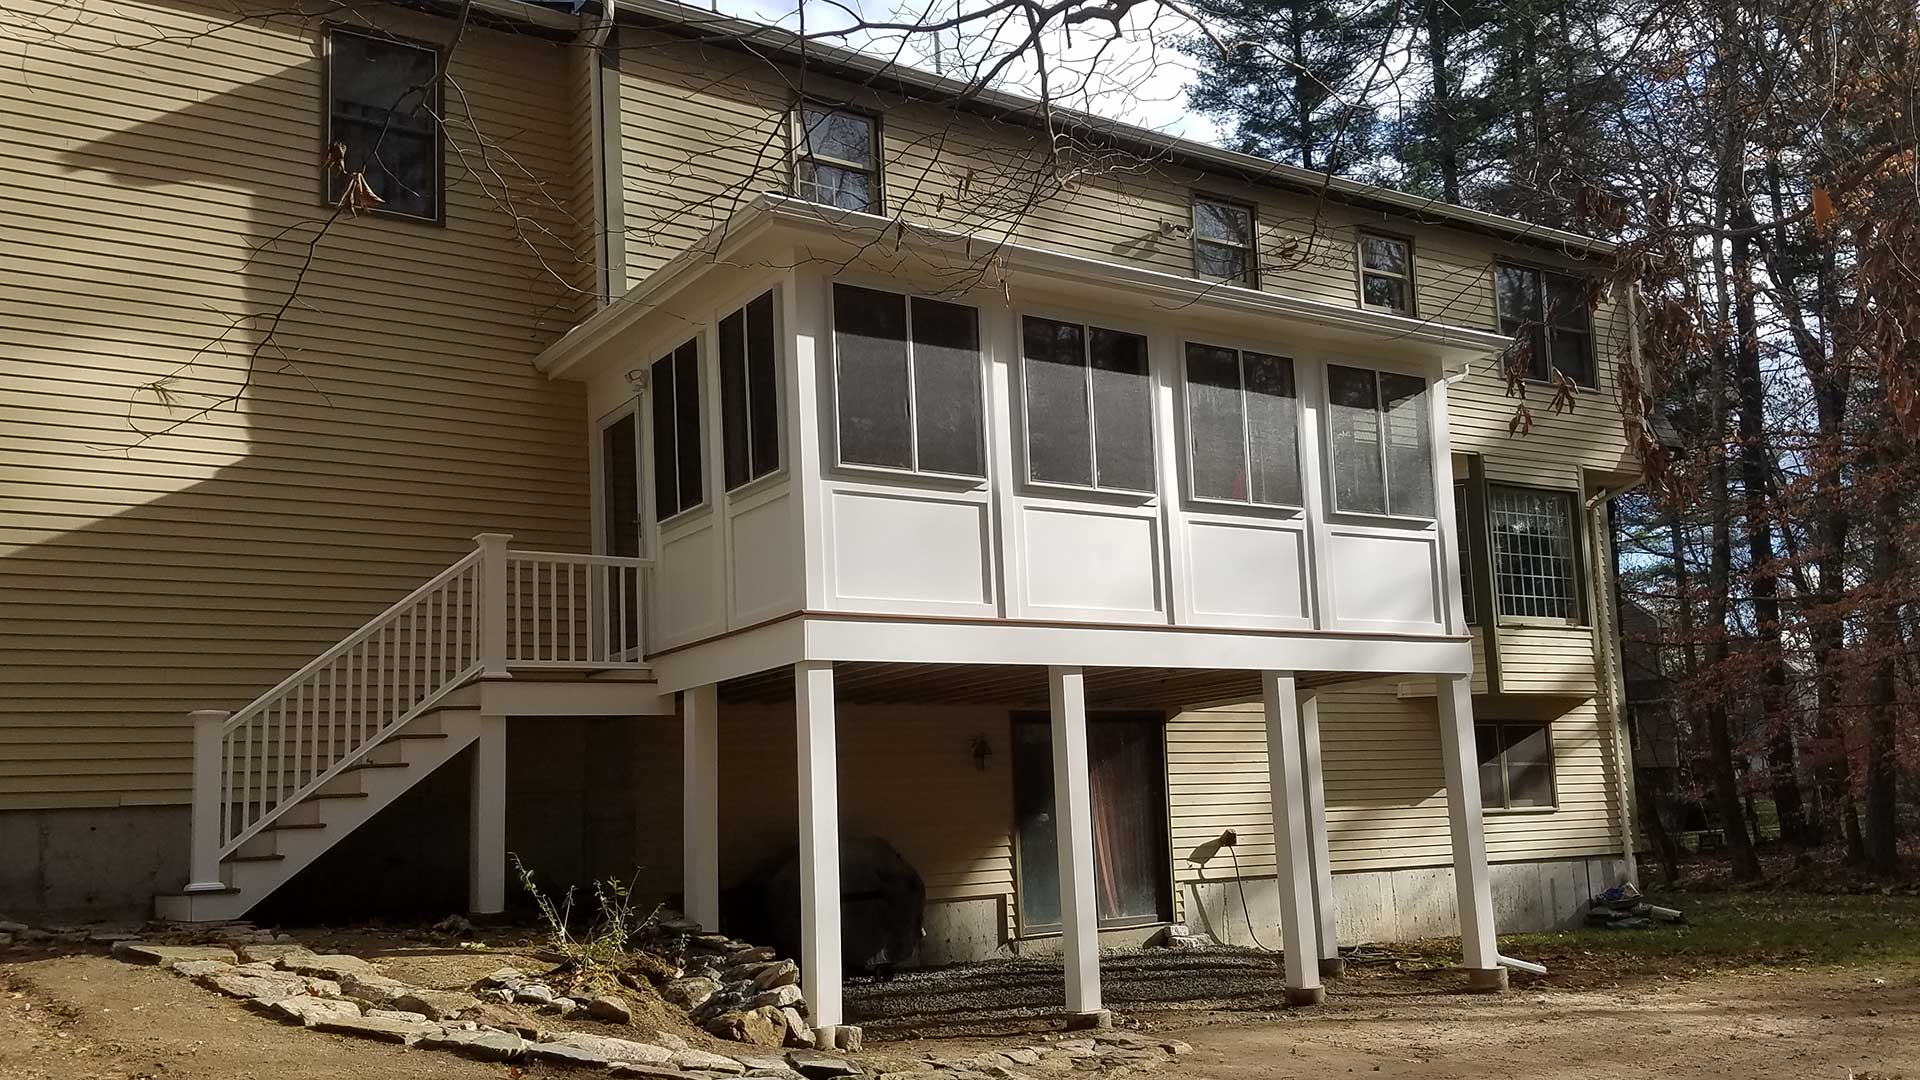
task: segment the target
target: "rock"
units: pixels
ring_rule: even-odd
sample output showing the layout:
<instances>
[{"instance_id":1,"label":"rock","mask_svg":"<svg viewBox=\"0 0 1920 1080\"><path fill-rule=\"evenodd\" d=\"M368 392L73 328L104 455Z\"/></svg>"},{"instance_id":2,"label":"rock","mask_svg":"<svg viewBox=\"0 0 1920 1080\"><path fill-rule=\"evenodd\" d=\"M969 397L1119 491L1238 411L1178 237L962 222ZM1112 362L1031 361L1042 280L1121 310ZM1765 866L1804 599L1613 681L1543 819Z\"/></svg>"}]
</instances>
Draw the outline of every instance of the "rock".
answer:
<instances>
[{"instance_id":1,"label":"rock","mask_svg":"<svg viewBox=\"0 0 1920 1080\"><path fill-rule=\"evenodd\" d=\"M238 971L233 965L219 960L184 960L172 962L169 966L174 973L190 979L196 979L217 974L222 974Z\"/></svg>"},{"instance_id":2,"label":"rock","mask_svg":"<svg viewBox=\"0 0 1920 1080\"><path fill-rule=\"evenodd\" d=\"M232 997L259 1002L264 1005L270 1005L284 999L309 993L306 979L283 973L275 977L234 973L221 974L215 973L196 980Z\"/></svg>"},{"instance_id":3,"label":"rock","mask_svg":"<svg viewBox=\"0 0 1920 1080\"><path fill-rule=\"evenodd\" d=\"M463 1028L443 1027L437 1032L423 1037L422 1044L452 1051L478 1060L499 1062L515 1060L524 1054L528 1046L527 1041L514 1032L489 1030L467 1030Z\"/></svg>"},{"instance_id":4,"label":"rock","mask_svg":"<svg viewBox=\"0 0 1920 1080\"><path fill-rule=\"evenodd\" d=\"M484 1001L496 1002L502 1004L512 1004L514 996L514 990L503 988L494 988L492 989L484 989L477 992L477 997Z\"/></svg>"},{"instance_id":5,"label":"rock","mask_svg":"<svg viewBox=\"0 0 1920 1080\"><path fill-rule=\"evenodd\" d=\"M484 988L505 988L511 990L517 989L528 981L528 977L519 969L509 966L498 968L475 984Z\"/></svg>"},{"instance_id":6,"label":"rock","mask_svg":"<svg viewBox=\"0 0 1920 1080\"><path fill-rule=\"evenodd\" d=\"M28 925L23 923L5 920L0 920L0 933L15 934L19 934L23 933L29 929Z\"/></svg>"},{"instance_id":7,"label":"rock","mask_svg":"<svg viewBox=\"0 0 1920 1080\"><path fill-rule=\"evenodd\" d=\"M787 1024L787 1041L789 1045L807 1049L816 1048L816 1036L814 1031L796 1009L790 1006L781 1008L781 1013Z\"/></svg>"},{"instance_id":8,"label":"rock","mask_svg":"<svg viewBox=\"0 0 1920 1080\"><path fill-rule=\"evenodd\" d=\"M127 962L159 965L166 968L179 961L214 960L237 965L239 958L232 948L222 945L159 945L131 939L115 942L111 947L111 955Z\"/></svg>"},{"instance_id":9,"label":"rock","mask_svg":"<svg viewBox=\"0 0 1920 1080\"><path fill-rule=\"evenodd\" d=\"M284 1019L312 1027L326 1019L349 1019L361 1016L360 1007L351 1002L302 994L281 999L271 1004L269 1012Z\"/></svg>"},{"instance_id":10,"label":"rock","mask_svg":"<svg viewBox=\"0 0 1920 1080\"><path fill-rule=\"evenodd\" d=\"M553 1002L539 1007L542 1012L549 1012L561 1019L565 1019L579 1011L580 1007L570 998L557 997Z\"/></svg>"},{"instance_id":11,"label":"rock","mask_svg":"<svg viewBox=\"0 0 1920 1080\"><path fill-rule=\"evenodd\" d=\"M1019 1047L1000 1052L1009 1062L1015 1065L1032 1066L1039 1064L1041 1056L1040 1051L1031 1047Z\"/></svg>"},{"instance_id":12,"label":"rock","mask_svg":"<svg viewBox=\"0 0 1920 1080\"><path fill-rule=\"evenodd\" d=\"M456 914L448 917L435 924L433 928L436 932L452 935L471 935L474 931L474 925L463 916Z\"/></svg>"},{"instance_id":13,"label":"rock","mask_svg":"<svg viewBox=\"0 0 1920 1080\"><path fill-rule=\"evenodd\" d=\"M514 1001L519 1004L544 1005L553 1004L555 996L551 988L542 983L527 983L516 989L514 995Z\"/></svg>"},{"instance_id":14,"label":"rock","mask_svg":"<svg viewBox=\"0 0 1920 1080\"><path fill-rule=\"evenodd\" d=\"M836 1077L862 1075L859 1067L846 1059L830 1054L812 1051L796 1050L788 1053L787 1060L790 1066L808 1080L831 1080Z\"/></svg>"},{"instance_id":15,"label":"rock","mask_svg":"<svg viewBox=\"0 0 1920 1080\"><path fill-rule=\"evenodd\" d=\"M1174 1039L1166 1039L1159 1042L1161 1049L1171 1055L1177 1056L1189 1053L1192 1049L1191 1045L1180 1040Z\"/></svg>"},{"instance_id":16,"label":"rock","mask_svg":"<svg viewBox=\"0 0 1920 1080\"><path fill-rule=\"evenodd\" d=\"M515 1008L483 1003L470 1019L481 1025L515 1032L528 1040L539 1041L545 1032L535 1020Z\"/></svg>"},{"instance_id":17,"label":"rock","mask_svg":"<svg viewBox=\"0 0 1920 1080\"><path fill-rule=\"evenodd\" d=\"M127 930L100 929L89 932L86 939L89 943L111 945L121 941L136 940L140 938L139 933Z\"/></svg>"},{"instance_id":18,"label":"rock","mask_svg":"<svg viewBox=\"0 0 1920 1080\"><path fill-rule=\"evenodd\" d=\"M0 932L0 947L9 946L14 943L14 935L10 932Z\"/></svg>"},{"instance_id":19,"label":"rock","mask_svg":"<svg viewBox=\"0 0 1920 1080\"><path fill-rule=\"evenodd\" d=\"M662 1030L655 1030L651 1041L671 1051L678 1052L690 1049L691 1045L686 1039L675 1033Z\"/></svg>"},{"instance_id":20,"label":"rock","mask_svg":"<svg viewBox=\"0 0 1920 1080\"><path fill-rule=\"evenodd\" d=\"M414 988L397 980L375 973L360 973L346 972L340 978L340 991L343 995L373 1006L389 1007L400 998L413 992Z\"/></svg>"},{"instance_id":21,"label":"rock","mask_svg":"<svg viewBox=\"0 0 1920 1080\"><path fill-rule=\"evenodd\" d=\"M651 984L662 984L681 977L684 971L680 966L654 954L642 952L633 955L622 974L637 977Z\"/></svg>"},{"instance_id":22,"label":"rock","mask_svg":"<svg viewBox=\"0 0 1920 1080\"><path fill-rule=\"evenodd\" d=\"M439 1033L439 1027L431 1023L361 1018L324 1019L313 1025L316 1030L352 1035L410 1046L429 1035Z\"/></svg>"},{"instance_id":23,"label":"rock","mask_svg":"<svg viewBox=\"0 0 1920 1080\"><path fill-rule=\"evenodd\" d=\"M557 1036L540 1046L559 1046L587 1052L598 1057L603 1065L617 1061L645 1064L667 1064L674 1055L661 1046L613 1037L581 1033L569 1033Z\"/></svg>"},{"instance_id":24,"label":"rock","mask_svg":"<svg viewBox=\"0 0 1920 1080\"><path fill-rule=\"evenodd\" d=\"M743 1054L734 1056L747 1070L747 1077L776 1077L782 1080L799 1080L799 1074L792 1069L783 1058Z\"/></svg>"},{"instance_id":25,"label":"rock","mask_svg":"<svg viewBox=\"0 0 1920 1080\"><path fill-rule=\"evenodd\" d=\"M728 974L728 981L751 980L756 991L767 991L778 987L797 983L800 978L799 968L793 961L787 960L734 968Z\"/></svg>"},{"instance_id":26,"label":"rock","mask_svg":"<svg viewBox=\"0 0 1920 1080\"><path fill-rule=\"evenodd\" d=\"M769 1006L749 1010L724 1012L706 1023L706 1030L717 1037L772 1048L784 1046L788 1030L785 1016L777 1009Z\"/></svg>"},{"instance_id":27,"label":"rock","mask_svg":"<svg viewBox=\"0 0 1920 1080\"><path fill-rule=\"evenodd\" d=\"M391 1008L424 1014L426 1018L437 1021L453 1019L479 1008L480 1002L471 995L459 992L418 989L414 989L392 1000Z\"/></svg>"},{"instance_id":28,"label":"rock","mask_svg":"<svg viewBox=\"0 0 1920 1080\"><path fill-rule=\"evenodd\" d=\"M587 999L581 1004L589 1017L606 1023L626 1025L630 1023L632 1018L631 1010L623 999L610 995L599 995Z\"/></svg>"},{"instance_id":29,"label":"rock","mask_svg":"<svg viewBox=\"0 0 1920 1080\"><path fill-rule=\"evenodd\" d=\"M778 1008L802 1005L804 1001L803 993L799 985L788 983L760 993L753 999L752 1004L756 1007L769 1005Z\"/></svg>"},{"instance_id":30,"label":"rock","mask_svg":"<svg viewBox=\"0 0 1920 1080\"><path fill-rule=\"evenodd\" d=\"M425 1014L415 1011L387 1009L367 1009L364 1014L367 1018L390 1020L412 1023L424 1023L430 1019Z\"/></svg>"},{"instance_id":31,"label":"rock","mask_svg":"<svg viewBox=\"0 0 1920 1080\"><path fill-rule=\"evenodd\" d=\"M669 1065L625 1062L613 1062L608 1070L616 1076L643 1078L647 1080L697 1080L709 1074L696 1074L684 1072Z\"/></svg>"},{"instance_id":32,"label":"rock","mask_svg":"<svg viewBox=\"0 0 1920 1080\"><path fill-rule=\"evenodd\" d=\"M833 1028L835 1048L845 1053L857 1053L861 1050L863 1039L862 1029L858 1025L840 1024Z\"/></svg>"},{"instance_id":33,"label":"rock","mask_svg":"<svg viewBox=\"0 0 1920 1080\"><path fill-rule=\"evenodd\" d=\"M736 1075L741 1075L747 1071L746 1065L732 1058L695 1049L688 1049L674 1053L670 1059L670 1063L679 1069Z\"/></svg>"},{"instance_id":34,"label":"rock","mask_svg":"<svg viewBox=\"0 0 1920 1080\"><path fill-rule=\"evenodd\" d=\"M661 988L661 996L669 1002L690 1011L697 1010L721 990L721 984L712 978L694 977L673 980Z\"/></svg>"},{"instance_id":35,"label":"rock","mask_svg":"<svg viewBox=\"0 0 1920 1080\"><path fill-rule=\"evenodd\" d=\"M279 967L292 972L344 982L347 975L368 976L378 976L378 970L370 963L358 957L345 954L314 954L306 949L280 957L276 962Z\"/></svg>"},{"instance_id":36,"label":"rock","mask_svg":"<svg viewBox=\"0 0 1920 1080\"><path fill-rule=\"evenodd\" d=\"M778 959L778 953L771 947L762 946L749 948L733 954L728 959L735 964L758 963L772 961Z\"/></svg>"},{"instance_id":37,"label":"rock","mask_svg":"<svg viewBox=\"0 0 1920 1080\"><path fill-rule=\"evenodd\" d=\"M315 956L311 950L299 945L291 944L245 943L236 947L242 960L249 963L260 962L277 964L284 959L290 957L298 958Z\"/></svg>"}]
</instances>

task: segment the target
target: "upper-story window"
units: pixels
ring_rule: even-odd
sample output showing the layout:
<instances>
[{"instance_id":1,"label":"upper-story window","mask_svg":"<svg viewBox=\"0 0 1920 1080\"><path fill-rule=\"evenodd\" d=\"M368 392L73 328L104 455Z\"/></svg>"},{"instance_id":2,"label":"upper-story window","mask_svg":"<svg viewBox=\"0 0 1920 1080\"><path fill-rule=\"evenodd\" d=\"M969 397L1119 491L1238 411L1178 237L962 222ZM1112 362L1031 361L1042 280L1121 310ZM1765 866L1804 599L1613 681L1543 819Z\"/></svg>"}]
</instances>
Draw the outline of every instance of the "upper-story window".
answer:
<instances>
[{"instance_id":1,"label":"upper-story window","mask_svg":"<svg viewBox=\"0 0 1920 1080\"><path fill-rule=\"evenodd\" d=\"M1329 364L1328 377L1330 461L1334 493L1334 508L1341 512L1433 518L1435 510L1431 417L1427 382L1422 377Z\"/></svg>"},{"instance_id":2,"label":"upper-story window","mask_svg":"<svg viewBox=\"0 0 1920 1080\"><path fill-rule=\"evenodd\" d=\"M1029 316L1023 322L1024 391L1029 476L1032 481L1142 492L1155 491L1151 403L1147 339L1132 333Z\"/></svg>"},{"instance_id":3,"label":"upper-story window","mask_svg":"<svg viewBox=\"0 0 1920 1080\"><path fill-rule=\"evenodd\" d=\"M327 32L327 85L326 144L344 147L343 172L330 166L324 170L324 193L329 204L339 205L351 174L364 172L368 187L380 201L375 211L438 222L441 218L443 176L440 131L439 52L432 47L386 37L374 37L335 27Z\"/></svg>"},{"instance_id":4,"label":"upper-story window","mask_svg":"<svg viewBox=\"0 0 1920 1080\"><path fill-rule=\"evenodd\" d=\"M1299 412L1292 361L1285 357L1189 342L1185 349L1187 421L1192 491L1193 497L1266 505L1300 506L1302 502L1299 450Z\"/></svg>"},{"instance_id":5,"label":"upper-story window","mask_svg":"<svg viewBox=\"0 0 1920 1080\"><path fill-rule=\"evenodd\" d=\"M1495 599L1500 616L1575 621L1580 617L1575 531L1576 513L1574 493L1489 485L1487 491L1490 544L1493 553Z\"/></svg>"},{"instance_id":6,"label":"upper-story window","mask_svg":"<svg viewBox=\"0 0 1920 1080\"><path fill-rule=\"evenodd\" d=\"M1368 309L1403 315L1414 314L1413 269L1410 241L1403 238L1362 231L1359 236L1360 297L1362 306Z\"/></svg>"},{"instance_id":7,"label":"upper-story window","mask_svg":"<svg viewBox=\"0 0 1920 1080\"><path fill-rule=\"evenodd\" d=\"M797 108L794 173L795 192L798 197L852 211L879 213L881 206L877 120L866 113L808 103Z\"/></svg>"},{"instance_id":8,"label":"upper-story window","mask_svg":"<svg viewBox=\"0 0 1920 1080\"><path fill-rule=\"evenodd\" d=\"M977 311L971 307L837 283L833 287L836 412L840 463L974 477L985 476L981 359Z\"/></svg>"},{"instance_id":9,"label":"upper-story window","mask_svg":"<svg viewBox=\"0 0 1920 1080\"><path fill-rule=\"evenodd\" d=\"M1255 238L1255 220L1252 208L1246 205L1196 194L1193 201L1192 216L1193 257L1196 275L1251 287L1257 286L1257 262Z\"/></svg>"},{"instance_id":10,"label":"upper-story window","mask_svg":"<svg viewBox=\"0 0 1920 1080\"><path fill-rule=\"evenodd\" d=\"M725 476L728 491L775 471L780 465L780 430L773 294L770 290L719 321L718 340Z\"/></svg>"},{"instance_id":11,"label":"upper-story window","mask_svg":"<svg viewBox=\"0 0 1920 1080\"><path fill-rule=\"evenodd\" d=\"M1590 303L1590 283L1582 277L1517 265L1499 264L1495 273L1496 299L1501 333L1526 341L1528 377L1540 381L1548 381L1555 369L1580 386L1595 386L1595 364Z\"/></svg>"},{"instance_id":12,"label":"upper-story window","mask_svg":"<svg viewBox=\"0 0 1920 1080\"><path fill-rule=\"evenodd\" d=\"M698 339L692 339L651 364L650 385L656 520L662 521L700 505L704 500L700 379Z\"/></svg>"}]
</instances>

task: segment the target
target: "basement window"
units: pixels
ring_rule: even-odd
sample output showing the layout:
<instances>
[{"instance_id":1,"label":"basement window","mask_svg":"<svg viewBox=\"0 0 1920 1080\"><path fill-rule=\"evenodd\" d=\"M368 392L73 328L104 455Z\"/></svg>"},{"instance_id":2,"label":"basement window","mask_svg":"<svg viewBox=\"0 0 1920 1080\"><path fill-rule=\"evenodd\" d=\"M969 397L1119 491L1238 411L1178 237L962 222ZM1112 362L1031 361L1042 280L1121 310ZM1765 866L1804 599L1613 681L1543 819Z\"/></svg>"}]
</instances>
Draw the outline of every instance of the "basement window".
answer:
<instances>
[{"instance_id":1,"label":"basement window","mask_svg":"<svg viewBox=\"0 0 1920 1080\"><path fill-rule=\"evenodd\" d=\"M725 479L729 492L780 468L781 446L774 316L774 292L768 291L721 320L718 329Z\"/></svg>"},{"instance_id":2,"label":"basement window","mask_svg":"<svg viewBox=\"0 0 1920 1080\"><path fill-rule=\"evenodd\" d=\"M368 187L381 200L373 212L436 222L442 221L443 168L440 132L441 94L438 75L441 54L431 46L383 36L376 37L335 27L327 30L327 104L325 144L329 148L343 145L345 174L327 166L322 179L327 203L337 207L345 193L349 175L364 171Z\"/></svg>"},{"instance_id":3,"label":"basement window","mask_svg":"<svg viewBox=\"0 0 1920 1080\"><path fill-rule=\"evenodd\" d=\"M1432 459L1432 428L1426 379L1393 372L1328 365L1330 455L1333 479L1334 509L1339 512L1432 519L1435 514L1435 484Z\"/></svg>"},{"instance_id":4,"label":"basement window","mask_svg":"<svg viewBox=\"0 0 1920 1080\"><path fill-rule=\"evenodd\" d=\"M833 285L837 456L839 463L974 478L985 476L983 384L977 310L972 307L843 284Z\"/></svg>"},{"instance_id":5,"label":"basement window","mask_svg":"<svg viewBox=\"0 0 1920 1080\"><path fill-rule=\"evenodd\" d=\"M1482 809L1537 809L1555 807L1553 753L1549 727L1543 724L1484 722L1475 725Z\"/></svg>"},{"instance_id":6,"label":"basement window","mask_svg":"<svg viewBox=\"0 0 1920 1080\"><path fill-rule=\"evenodd\" d=\"M652 364L649 382L651 409L656 521L663 521L701 505L704 500L698 339L691 339Z\"/></svg>"},{"instance_id":7,"label":"basement window","mask_svg":"<svg viewBox=\"0 0 1920 1080\"><path fill-rule=\"evenodd\" d=\"M1155 491L1151 403L1147 339L1134 333L1028 316L1023 321L1023 377L1029 479L1035 482L1137 492Z\"/></svg>"}]
</instances>

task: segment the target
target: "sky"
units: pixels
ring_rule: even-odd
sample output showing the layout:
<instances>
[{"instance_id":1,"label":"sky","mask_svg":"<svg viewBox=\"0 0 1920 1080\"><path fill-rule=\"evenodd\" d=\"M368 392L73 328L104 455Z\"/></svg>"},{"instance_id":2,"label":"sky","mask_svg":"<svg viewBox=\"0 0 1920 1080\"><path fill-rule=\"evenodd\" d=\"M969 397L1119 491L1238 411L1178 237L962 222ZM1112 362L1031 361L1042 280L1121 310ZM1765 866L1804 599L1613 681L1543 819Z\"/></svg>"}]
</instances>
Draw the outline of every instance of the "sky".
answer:
<instances>
[{"instance_id":1,"label":"sky","mask_svg":"<svg viewBox=\"0 0 1920 1080\"><path fill-rule=\"evenodd\" d=\"M1170 44L1192 33L1192 24L1174 10L1149 3L1130 11L1117 38L1108 31L1056 32L1047 38L1052 97L1075 109L1187 139L1220 144L1224 134L1218 125L1186 108L1186 89L1194 77L1194 62ZM803 1L808 33L852 26L849 8L867 21L927 22L955 11L978 9L983 0L923 0L903 17L896 6L912 0L686 0L727 14L798 30ZM899 54L901 62L935 71L933 38L925 33L906 36L863 33L832 42L883 56ZM945 74L967 75L980 56L1001 57L1014 43L1014 27L998 43L978 37L959 47L951 31L939 43ZM1037 96L1037 69L1030 61L1010 66L996 82L995 88Z\"/></svg>"}]
</instances>

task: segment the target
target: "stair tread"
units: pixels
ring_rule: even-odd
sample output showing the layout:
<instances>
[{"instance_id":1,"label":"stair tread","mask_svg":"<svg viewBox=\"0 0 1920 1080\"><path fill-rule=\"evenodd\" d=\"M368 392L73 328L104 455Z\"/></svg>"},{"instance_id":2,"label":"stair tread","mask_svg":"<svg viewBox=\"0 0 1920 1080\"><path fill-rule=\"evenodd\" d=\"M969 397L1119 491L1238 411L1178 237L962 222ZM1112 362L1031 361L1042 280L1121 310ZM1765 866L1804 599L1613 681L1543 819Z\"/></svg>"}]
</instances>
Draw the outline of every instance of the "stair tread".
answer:
<instances>
[{"instance_id":1,"label":"stair tread","mask_svg":"<svg viewBox=\"0 0 1920 1080\"><path fill-rule=\"evenodd\" d=\"M227 886L219 889L200 890L192 892L178 891L157 893L155 897L183 898L228 895L237 895L243 891L237 886Z\"/></svg>"},{"instance_id":2,"label":"stair tread","mask_svg":"<svg viewBox=\"0 0 1920 1080\"><path fill-rule=\"evenodd\" d=\"M359 762L344 768L342 772L348 772L366 769L381 769L408 768L409 764L405 762Z\"/></svg>"},{"instance_id":3,"label":"stair tread","mask_svg":"<svg viewBox=\"0 0 1920 1080\"><path fill-rule=\"evenodd\" d=\"M287 857L283 854L274 853L272 854L244 855L228 855L224 861L235 862L255 862L282 861Z\"/></svg>"},{"instance_id":4,"label":"stair tread","mask_svg":"<svg viewBox=\"0 0 1920 1080\"><path fill-rule=\"evenodd\" d=\"M307 795L302 801L306 799L335 799L358 798L366 798L370 795L365 792L337 792L333 793L323 792L317 792Z\"/></svg>"},{"instance_id":5,"label":"stair tread","mask_svg":"<svg viewBox=\"0 0 1920 1080\"><path fill-rule=\"evenodd\" d=\"M264 827L263 831L314 830L328 828L324 822L303 823L289 823L275 822Z\"/></svg>"}]
</instances>

